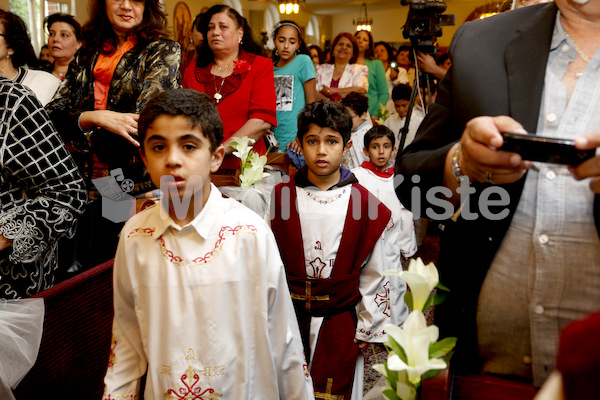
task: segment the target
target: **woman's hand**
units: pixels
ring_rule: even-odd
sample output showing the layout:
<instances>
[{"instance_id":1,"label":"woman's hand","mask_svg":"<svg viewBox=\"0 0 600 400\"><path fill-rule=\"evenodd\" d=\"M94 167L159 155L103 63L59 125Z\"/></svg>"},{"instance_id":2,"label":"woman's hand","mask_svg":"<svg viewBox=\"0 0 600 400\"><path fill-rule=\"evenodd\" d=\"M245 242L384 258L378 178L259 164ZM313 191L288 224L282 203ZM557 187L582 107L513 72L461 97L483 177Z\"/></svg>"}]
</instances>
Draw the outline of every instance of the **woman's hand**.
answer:
<instances>
[{"instance_id":1,"label":"woman's hand","mask_svg":"<svg viewBox=\"0 0 600 400\"><path fill-rule=\"evenodd\" d=\"M96 110L92 111L86 111L82 113L79 121L81 129L85 131L99 127L123 137L135 146L140 147L140 143L136 140L138 129L138 123L139 115L134 113L124 113L107 110Z\"/></svg>"},{"instance_id":2,"label":"woman's hand","mask_svg":"<svg viewBox=\"0 0 600 400\"><path fill-rule=\"evenodd\" d=\"M327 86L323 86L320 92L324 97L329 98L331 95L331 88Z\"/></svg>"},{"instance_id":3,"label":"woman's hand","mask_svg":"<svg viewBox=\"0 0 600 400\"><path fill-rule=\"evenodd\" d=\"M0 235L0 251L5 249L11 246L12 245L12 241Z\"/></svg>"},{"instance_id":4,"label":"woman's hand","mask_svg":"<svg viewBox=\"0 0 600 400\"><path fill-rule=\"evenodd\" d=\"M354 343L358 344L359 348L361 350L367 347L368 343L355 338L354 339Z\"/></svg>"},{"instance_id":5,"label":"woman's hand","mask_svg":"<svg viewBox=\"0 0 600 400\"><path fill-rule=\"evenodd\" d=\"M590 183L590 187L595 194L600 194L600 156L596 155L596 156L582 163L576 167L569 167L570 171L577 180L580 180L586 178L591 178ZM583 135L575 139L575 147L581 150L587 150L594 149L600 146L600 131L595 131Z\"/></svg>"}]
</instances>

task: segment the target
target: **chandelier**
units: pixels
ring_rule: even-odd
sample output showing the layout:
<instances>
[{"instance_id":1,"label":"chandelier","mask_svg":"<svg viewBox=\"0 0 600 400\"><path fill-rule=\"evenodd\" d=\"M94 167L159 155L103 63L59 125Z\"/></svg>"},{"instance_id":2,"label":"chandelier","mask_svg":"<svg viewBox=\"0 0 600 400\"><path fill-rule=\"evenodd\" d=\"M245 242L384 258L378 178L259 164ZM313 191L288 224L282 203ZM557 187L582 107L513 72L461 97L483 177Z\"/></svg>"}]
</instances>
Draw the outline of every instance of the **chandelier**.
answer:
<instances>
[{"instance_id":1,"label":"chandelier","mask_svg":"<svg viewBox=\"0 0 600 400\"><path fill-rule=\"evenodd\" d=\"M357 20L353 20L353 25L355 25L357 31L365 30L367 31L371 31L373 20L367 16L367 8L366 3L363 3L362 6L361 13L359 13L359 17ZM362 12L364 9L364 17L362 17Z\"/></svg>"},{"instance_id":2,"label":"chandelier","mask_svg":"<svg viewBox=\"0 0 600 400\"><path fill-rule=\"evenodd\" d=\"M306 0L278 0L279 8L280 13L283 14L292 14L290 13L298 14L300 8L300 4L304 4Z\"/></svg>"}]
</instances>

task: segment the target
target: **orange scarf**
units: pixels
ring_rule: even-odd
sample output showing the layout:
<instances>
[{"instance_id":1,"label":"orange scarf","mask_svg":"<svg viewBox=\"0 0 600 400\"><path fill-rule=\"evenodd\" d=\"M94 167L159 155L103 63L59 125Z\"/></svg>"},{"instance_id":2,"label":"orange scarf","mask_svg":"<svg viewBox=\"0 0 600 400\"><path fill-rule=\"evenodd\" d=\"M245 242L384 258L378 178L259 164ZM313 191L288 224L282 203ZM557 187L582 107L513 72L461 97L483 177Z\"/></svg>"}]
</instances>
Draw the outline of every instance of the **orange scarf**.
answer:
<instances>
[{"instance_id":1,"label":"orange scarf","mask_svg":"<svg viewBox=\"0 0 600 400\"><path fill-rule=\"evenodd\" d=\"M94 86L95 110L105 110L107 107L108 94L115 70L123 55L132 49L137 43L135 36L129 36L120 48L115 52L109 55L100 54L93 70L94 82Z\"/></svg>"}]
</instances>

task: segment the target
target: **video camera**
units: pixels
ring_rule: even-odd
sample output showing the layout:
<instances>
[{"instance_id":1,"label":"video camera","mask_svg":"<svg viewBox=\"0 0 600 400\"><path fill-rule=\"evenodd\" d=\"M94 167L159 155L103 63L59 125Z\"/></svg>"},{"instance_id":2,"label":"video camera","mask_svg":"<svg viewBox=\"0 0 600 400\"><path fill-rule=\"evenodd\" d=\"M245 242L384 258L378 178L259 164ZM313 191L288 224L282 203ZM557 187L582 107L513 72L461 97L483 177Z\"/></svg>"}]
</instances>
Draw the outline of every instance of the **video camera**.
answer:
<instances>
[{"instance_id":1,"label":"video camera","mask_svg":"<svg viewBox=\"0 0 600 400\"><path fill-rule=\"evenodd\" d=\"M407 20L403 28L403 37L410 40L412 45L417 51L430 54L435 54L436 50L436 38L442 35L441 27L455 25L455 15L451 14L441 15L447 8L446 2L442 0L401 0L401 5L410 5Z\"/></svg>"}]
</instances>

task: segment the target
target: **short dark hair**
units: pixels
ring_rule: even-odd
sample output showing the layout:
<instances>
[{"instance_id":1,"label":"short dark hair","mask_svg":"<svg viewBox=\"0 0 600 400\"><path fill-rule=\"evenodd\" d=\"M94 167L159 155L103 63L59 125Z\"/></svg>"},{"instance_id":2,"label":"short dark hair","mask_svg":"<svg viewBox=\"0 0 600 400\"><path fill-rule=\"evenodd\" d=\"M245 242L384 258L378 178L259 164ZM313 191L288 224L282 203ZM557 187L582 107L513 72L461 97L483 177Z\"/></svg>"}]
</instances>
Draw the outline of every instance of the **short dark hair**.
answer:
<instances>
[{"instance_id":1,"label":"short dark hair","mask_svg":"<svg viewBox=\"0 0 600 400\"><path fill-rule=\"evenodd\" d=\"M382 137L387 137L391 140L392 146L395 146L395 135L393 131L389 128L384 125L375 125L365 134L364 139L364 145L367 150L372 140L378 139Z\"/></svg>"},{"instance_id":2,"label":"short dark hair","mask_svg":"<svg viewBox=\"0 0 600 400\"><path fill-rule=\"evenodd\" d=\"M77 20L71 15L62 13L55 13L50 15L45 18L44 24L46 28L46 32L49 33L49 30L52 25L57 22L62 22L70 25L73 29L75 36L78 41L83 41L81 26Z\"/></svg>"},{"instance_id":3,"label":"short dark hair","mask_svg":"<svg viewBox=\"0 0 600 400\"><path fill-rule=\"evenodd\" d=\"M393 88L391 97L393 101L400 100L410 100L412 89L409 85L405 84L399 84Z\"/></svg>"},{"instance_id":4,"label":"short dark hair","mask_svg":"<svg viewBox=\"0 0 600 400\"><path fill-rule=\"evenodd\" d=\"M343 37L347 38L351 43L353 47L353 54L348 64L352 64L356 63L358 56L358 44L356 39L351 33L345 32L340 33L333 39L330 50L330 54L331 54L329 63L334 65L335 61L334 52L335 47L338 43Z\"/></svg>"},{"instance_id":5,"label":"short dark hair","mask_svg":"<svg viewBox=\"0 0 600 400\"><path fill-rule=\"evenodd\" d=\"M344 147L350 139L352 127L352 118L348 110L338 102L334 102L327 100L318 100L305 106L298 115L298 129L297 138L302 142L303 137L309 129L311 124L324 128L329 128L339 133L342 137Z\"/></svg>"},{"instance_id":6,"label":"short dark hair","mask_svg":"<svg viewBox=\"0 0 600 400\"><path fill-rule=\"evenodd\" d=\"M242 28L243 32L242 40L239 46L239 50L263 56L265 55L264 49L253 38L250 26L246 19L242 16L234 9L226 5L218 4L213 6L200 18L200 31L206 40L208 33L208 28L210 21L215 14L226 13L234 22L237 28ZM197 67L205 67L214 61L214 54L209 45L209 41L205 40L203 44L198 49Z\"/></svg>"},{"instance_id":7,"label":"short dark hair","mask_svg":"<svg viewBox=\"0 0 600 400\"><path fill-rule=\"evenodd\" d=\"M223 125L217 108L206 94L197 91L192 89L174 89L162 92L148 102L142 110L138 122L138 131L139 139L142 144L142 152L144 152L144 148L143 144L148 130L154 121L161 115L174 116L184 116L191 122L193 127L200 127L204 135L211 142L211 151L216 150L223 140Z\"/></svg>"},{"instance_id":8,"label":"short dark hair","mask_svg":"<svg viewBox=\"0 0 600 400\"><path fill-rule=\"evenodd\" d=\"M4 28L4 38L8 47L13 51L11 58L12 65L16 68L26 64L36 65L37 60L25 22L17 14L0 9L0 22Z\"/></svg>"},{"instance_id":9,"label":"short dark hair","mask_svg":"<svg viewBox=\"0 0 600 400\"><path fill-rule=\"evenodd\" d=\"M364 113L368 111L368 100L367 96L356 92L351 92L345 97L341 101L342 105L347 108L351 109L353 111L359 116L363 115Z\"/></svg>"},{"instance_id":10,"label":"short dark hair","mask_svg":"<svg viewBox=\"0 0 600 400\"><path fill-rule=\"evenodd\" d=\"M441 53L443 54L439 54L437 59L436 62L437 65L442 65L446 60L450 59L450 57L448 53Z\"/></svg>"}]
</instances>

